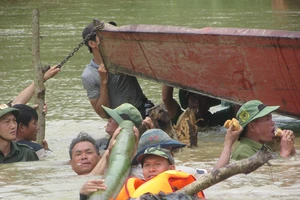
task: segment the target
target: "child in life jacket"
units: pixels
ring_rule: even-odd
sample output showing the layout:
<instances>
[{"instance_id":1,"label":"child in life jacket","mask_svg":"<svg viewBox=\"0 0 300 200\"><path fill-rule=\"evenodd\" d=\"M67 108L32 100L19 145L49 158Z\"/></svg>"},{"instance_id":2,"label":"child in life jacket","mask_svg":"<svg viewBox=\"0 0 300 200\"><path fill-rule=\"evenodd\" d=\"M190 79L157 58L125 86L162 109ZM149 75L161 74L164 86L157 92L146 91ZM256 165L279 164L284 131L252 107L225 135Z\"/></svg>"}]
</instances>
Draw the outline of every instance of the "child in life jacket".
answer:
<instances>
[{"instance_id":1,"label":"child in life jacket","mask_svg":"<svg viewBox=\"0 0 300 200\"><path fill-rule=\"evenodd\" d=\"M146 193L158 194L159 192L163 192L166 194L174 192L195 181L195 178L191 175L187 173L175 170L174 159L171 154L169 150L161 148L159 145L155 147L150 147L145 150L144 153L138 156L137 161L141 164L143 171L144 176L144 180L133 177L128 179L124 185L117 198L117 200L122 200L130 198L136 198ZM196 196L200 198L205 199L204 193L201 191Z\"/></svg>"}]
</instances>

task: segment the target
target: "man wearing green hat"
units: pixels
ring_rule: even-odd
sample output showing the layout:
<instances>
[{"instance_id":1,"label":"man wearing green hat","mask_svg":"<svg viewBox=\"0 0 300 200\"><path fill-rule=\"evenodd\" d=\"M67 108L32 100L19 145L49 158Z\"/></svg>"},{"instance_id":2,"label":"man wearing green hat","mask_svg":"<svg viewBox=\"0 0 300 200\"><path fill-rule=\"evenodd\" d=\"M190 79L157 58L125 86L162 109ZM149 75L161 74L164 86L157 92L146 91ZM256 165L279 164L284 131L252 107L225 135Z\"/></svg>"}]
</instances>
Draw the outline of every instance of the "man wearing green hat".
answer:
<instances>
[{"instance_id":1,"label":"man wearing green hat","mask_svg":"<svg viewBox=\"0 0 300 200\"><path fill-rule=\"evenodd\" d=\"M251 100L242 105L238 111L236 117L243 128L243 132L241 134L239 138L240 143L235 150L232 155L231 159L239 160L247 158L252 156L261 149L262 145L273 140L275 136L276 127L274 122L272 119L272 115L271 113L279 108L279 106L266 106L261 102L257 100ZM294 143L295 137L292 130L283 130L280 141L280 156L284 158L288 158L296 154ZM269 150L273 152L273 150L269 145L265 145Z\"/></svg>"},{"instance_id":2,"label":"man wearing green hat","mask_svg":"<svg viewBox=\"0 0 300 200\"><path fill-rule=\"evenodd\" d=\"M125 120L129 120L133 122L136 127L138 128L142 125L143 121L142 117L138 109L131 104L127 103L124 103L114 109L112 109L108 107L102 105L102 107L105 113L108 120L105 131L109 134L109 139L103 138L99 140L97 140L97 144L100 148L100 150L106 150L109 144L109 142L113 135L115 131L118 127L121 122Z\"/></svg>"},{"instance_id":3,"label":"man wearing green hat","mask_svg":"<svg viewBox=\"0 0 300 200\"><path fill-rule=\"evenodd\" d=\"M26 145L13 142L16 138L17 126L16 118L17 118L19 114L19 110L15 108L10 107L5 104L0 104L0 163L8 163L24 161L34 161L39 160L38 156L37 155L34 151L33 149Z\"/></svg>"},{"instance_id":4,"label":"man wearing green hat","mask_svg":"<svg viewBox=\"0 0 300 200\"><path fill-rule=\"evenodd\" d=\"M129 120L133 122L136 127L139 128L142 124L143 119L138 109L132 105L128 103L125 103L119 106L114 109L112 109L102 105L102 107L105 112L106 116L108 120L108 123L106 128L106 132L111 135L112 135L120 123L125 120ZM112 120L116 123L111 123L112 121Z\"/></svg>"}]
</instances>

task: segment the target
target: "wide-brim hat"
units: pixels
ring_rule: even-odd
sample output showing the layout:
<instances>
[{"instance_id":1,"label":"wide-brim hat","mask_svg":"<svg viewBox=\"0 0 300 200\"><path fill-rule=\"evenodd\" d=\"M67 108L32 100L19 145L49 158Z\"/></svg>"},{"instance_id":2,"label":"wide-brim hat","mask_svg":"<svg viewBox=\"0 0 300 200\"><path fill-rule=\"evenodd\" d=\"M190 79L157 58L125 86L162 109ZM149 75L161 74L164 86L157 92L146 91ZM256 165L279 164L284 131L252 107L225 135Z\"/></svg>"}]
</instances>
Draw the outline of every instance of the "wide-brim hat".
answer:
<instances>
[{"instance_id":1,"label":"wide-brim hat","mask_svg":"<svg viewBox=\"0 0 300 200\"><path fill-rule=\"evenodd\" d=\"M4 116L6 114L11 112L16 118L19 116L20 111L18 109L11 107L7 106L9 105L4 104L0 104L0 117Z\"/></svg>"},{"instance_id":2,"label":"wide-brim hat","mask_svg":"<svg viewBox=\"0 0 300 200\"><path fill-rule=\"evenodd\" d=\"M179 89L179 94L178 96L181 107L184 109L188 108L188 99L189 95L193 94L195 93L190 92L185 90ZM218 105L221 103L221 100L217 99L202 95L197 93L197 95L200 95L204 97L209 99L209 105L210 107Z\"/></svg>"},{"instance_id":3,"label":"wide-brim hat","mask_svg":"<svg viewBox=\"0 0 300 200\"><path fill-rule=\"evenodd\" d=\"M107 116L107 118L112 118L119 124L124 120L122 117L122 115L126 115L130 118L127 120L131 120L135 125L138 129L141 125L143 120L139 110L132 105L128 103L125 103L121 105L114 109L112 109L102 105L102 107L104 110Z\"/></svg>"},{"instance_id":4,"label":"wide-brim hat","mask_svg":"<svg viewBox=\"0 0 300 200\"><path fill-rule=\"evenodd\" d=\"M132 160L132 165L136 165L138 164L137 157L144 152L147 148L152 147L158 146L158 145L162 148L167 148L165 149L172 148L172 150L185 147L187 145L185 144L180 142L174 139L173 139L166 133L163 130L159 129L150 129L143 133L143 134L140 139L139 142L137 153L133 159Z\"/></svg>"},{"instance_id":5,"label":"wide-brim hat","mask_svg":"<svg viewBox=\"0 0 300 200\"><path fill-rule=\"evenodd\" d=\"M251 100L242 105L240 109L238 111L236 115L236 117L243 128L249 123L254 120L265 116L271 113L279 108L279 106L268 106L264 105L261 101L255 100Z\"/></svg>"}]
</instances>

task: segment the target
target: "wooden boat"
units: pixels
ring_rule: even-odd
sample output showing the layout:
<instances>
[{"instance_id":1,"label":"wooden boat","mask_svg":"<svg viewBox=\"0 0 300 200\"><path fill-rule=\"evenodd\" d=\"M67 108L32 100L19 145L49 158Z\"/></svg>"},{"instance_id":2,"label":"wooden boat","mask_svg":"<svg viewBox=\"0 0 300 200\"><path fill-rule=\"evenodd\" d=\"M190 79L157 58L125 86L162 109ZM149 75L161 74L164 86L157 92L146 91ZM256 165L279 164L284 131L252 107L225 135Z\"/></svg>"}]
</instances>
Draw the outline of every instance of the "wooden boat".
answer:
<instances>
[{"instance_id":1,"label":"wooden boat","mask_svg":"<svg viewBox=\"0 0 300 200\"><path fill-rule=\"evenodd\" d=\"M216 28L208 27L200 29L170 26L152 25L130 25L115 27L105 23L103 28L97 31L100 41L100 50L106 67L111 71L121 72L135 76L152 80L206 95L215 98L241 104L249 100L256 99L260 100L267 105L280 105L279 113L300 119L300 32L292 31L230 28Z\"/></svg>"}]
</instances>

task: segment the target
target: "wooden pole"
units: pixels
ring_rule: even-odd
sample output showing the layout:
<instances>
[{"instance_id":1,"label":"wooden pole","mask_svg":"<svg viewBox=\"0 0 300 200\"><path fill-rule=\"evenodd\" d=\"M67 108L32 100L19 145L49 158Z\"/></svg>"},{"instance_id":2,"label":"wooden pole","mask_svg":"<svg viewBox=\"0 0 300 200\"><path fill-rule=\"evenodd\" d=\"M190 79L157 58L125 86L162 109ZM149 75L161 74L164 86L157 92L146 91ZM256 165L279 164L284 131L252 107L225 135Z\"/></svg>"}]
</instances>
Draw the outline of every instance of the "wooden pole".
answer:
<instances>
[{"instance_id":1,"label":"wooden pole","mask_svg":"<svg viewBox=\"0 0 300 200\"><path fill-rule=\"evenodd\" d=\"M42 146L45 135L45 114L43 113L43 109L45 102L45 89L43 75L44 77L43 71L40 60L40 37L39 16L39 11L38 9L34 9L32 13L32 46L33 64L35 68L35 80L34 78L35 86L35 93L34 91L35 102L38 106L37 112L38 114L38 126L39 130L37 136L37 143L41 144Z\"/></svg>"},{"instance_id":2,"label":"wooden pole","mask_svg":"<svg viewBox=\"0 0 300 200\"><path fill-rule=\"evenodd\" d=\"M193 195L200 191L201 191L207 188L228 178L235 175L243 173L244 174L248 174L254 171L266 163L268 163L269 160L274 158L274 155L270 152L268 150L264 145L261 150L257 152L254 156L250 157L250 158L235 162L222 168L218 169L215 170L209 173L204 175L199 179L183 188L177 191L177 193L183 193L189 195Z\"/></svg>"}]
</instances>

